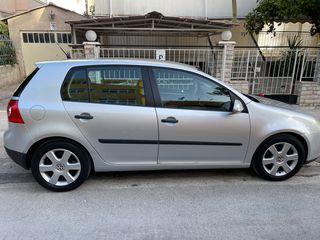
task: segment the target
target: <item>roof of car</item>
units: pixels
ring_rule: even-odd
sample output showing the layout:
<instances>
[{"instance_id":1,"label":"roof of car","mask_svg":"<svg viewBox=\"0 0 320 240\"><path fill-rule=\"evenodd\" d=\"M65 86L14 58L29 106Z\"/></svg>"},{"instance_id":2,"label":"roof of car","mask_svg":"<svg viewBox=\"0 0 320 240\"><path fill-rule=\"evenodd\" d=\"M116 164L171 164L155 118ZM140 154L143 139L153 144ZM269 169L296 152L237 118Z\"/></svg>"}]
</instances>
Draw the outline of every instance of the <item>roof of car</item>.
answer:
<instances>
[{"instance_id":1,"label":"roof of car","mask_svg":"<svg viewBox=\"0 0 320 240\"><path fill-rule=\"evenodd\" d=\"M186 64L168 61L159 60L143 59L137 59L115 58L111 58L109 59L89 59L73 60L51 61L37 62L36 64L39 68L43 65L49 65L47 64L58 65L62 64L64 65L68 65L69 67L82 66L98 65L109 64L116 65L114 64L125 65L135 65L152 66L167 67L183 69L196 70L196 68Z\"/></svg>"}]
</instances>

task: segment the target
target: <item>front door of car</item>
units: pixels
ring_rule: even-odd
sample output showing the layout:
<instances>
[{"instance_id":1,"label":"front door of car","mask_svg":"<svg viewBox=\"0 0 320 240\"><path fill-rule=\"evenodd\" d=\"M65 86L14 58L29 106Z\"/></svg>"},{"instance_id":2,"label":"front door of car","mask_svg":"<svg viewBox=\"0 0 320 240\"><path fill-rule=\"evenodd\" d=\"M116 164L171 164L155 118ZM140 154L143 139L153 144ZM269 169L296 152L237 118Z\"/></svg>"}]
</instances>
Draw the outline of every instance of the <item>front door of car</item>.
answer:
<instances>
[{"instance_id":1,"label":"front door of car","mask_svg":"<svg viewBox=\"0 0 320 240\"><path fill-rule=\"evenodd\" d=\"M238 163L242 163L244 160L249 140L250 131L249 114L245 111L238 113L232 113L233 100L237 97L223 86L203 76L185 71L165 68L152 68L149 73L151 77L153 89L157 106L156 110L159 124L159 149L158 164L205 164L225 165Z\"/></svg>"},{"instance_id":2,"label":"front door of car","mask_svg":"<svg viewBox=\"0 0 320 240\"><path fill-rule=\"evenodd\" d=\"M130 66L101 65L97 66L75 68L70 70L63 85L62 90L63 103L70 117L85 137L97 151L106 163L115 164L135 165L140 164L148 164L152 165L157 163L158 145L158 128L156 114L154 105L148 101L153 101L146 89L151 89L146 85L149 83L146 79L147 73L144 68L137 66Z\"/></svg>"}]
</instances>

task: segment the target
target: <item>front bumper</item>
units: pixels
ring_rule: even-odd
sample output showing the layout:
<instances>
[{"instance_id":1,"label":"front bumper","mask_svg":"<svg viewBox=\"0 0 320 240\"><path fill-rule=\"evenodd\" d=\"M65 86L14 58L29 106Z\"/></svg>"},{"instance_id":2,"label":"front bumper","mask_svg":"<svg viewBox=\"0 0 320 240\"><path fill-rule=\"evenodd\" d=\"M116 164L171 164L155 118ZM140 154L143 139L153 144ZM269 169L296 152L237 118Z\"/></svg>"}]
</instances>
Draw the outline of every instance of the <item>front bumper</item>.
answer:
<instances>
[{"instance_id":1,"label":"front bumper","mask_svg":"<svg viewBox=\"0 0 320 240\"><path fill-rule=\"evenodd\" d=\"M312 162L314 160L318 159L320 156L320 140L319 142L320 136L320 132L315 132L317 133L313 133L308 136L308 143L309 141L308 148L308 156L306 160L306 162Z\"/></svg>"},{"instance_id":2,"label":"front bumper","mask_svg":"<svg viewBox=\"0 0 320 240\"><path fill-rule=\"evenodd\" d=\"M9 149L5 147L6 152L12 160L18 164L19 165L26 169L29 169L29 167L27 163L26 156L26 154L12 150Z\"/></svg>"},{"instance_id":3,"label":"front bumper","mask_svg":"<svg viewBox=\"0 0 320 240\"><path fill-rule=\"evenodd\" d=\"M316 159L307 160L306 159L305 164L311 163L312 162L318 159L319 158L314 158Z\"/></svg>"}]
</instances>

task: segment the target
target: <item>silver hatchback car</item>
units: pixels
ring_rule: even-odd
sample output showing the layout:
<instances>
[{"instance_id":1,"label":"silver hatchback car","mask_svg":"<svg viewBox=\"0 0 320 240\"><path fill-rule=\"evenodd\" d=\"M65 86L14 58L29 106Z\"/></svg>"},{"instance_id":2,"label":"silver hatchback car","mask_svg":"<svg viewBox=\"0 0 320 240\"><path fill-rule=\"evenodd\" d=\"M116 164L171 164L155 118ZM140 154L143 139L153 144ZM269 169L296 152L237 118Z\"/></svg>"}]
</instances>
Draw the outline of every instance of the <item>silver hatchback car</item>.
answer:
<instances>
[{"instance_id":1,"label":"silver hatchback car","mask_svg":"<svg viewBox=\"0 0 320 240\"><path fill-rule=\"evenodd\" d=\"M243 95L225 84L198 70L186 65L157 61L114 59L110 60L93 60L46 62L38 63L36 69L17 89L8 105L8 115L9 127L4 136L5 147L8 154L14 161L27 169L31 168L33 176L42 186L55 191L64 191L76 188L86 180L90 172L171 169L247 168L251 167L261 176L270 180L284 180L294 175L304 163L314 160L320 156L320 122L308 115L294 111L264 104L252 97Z\"/></svg>"}]
</instances>

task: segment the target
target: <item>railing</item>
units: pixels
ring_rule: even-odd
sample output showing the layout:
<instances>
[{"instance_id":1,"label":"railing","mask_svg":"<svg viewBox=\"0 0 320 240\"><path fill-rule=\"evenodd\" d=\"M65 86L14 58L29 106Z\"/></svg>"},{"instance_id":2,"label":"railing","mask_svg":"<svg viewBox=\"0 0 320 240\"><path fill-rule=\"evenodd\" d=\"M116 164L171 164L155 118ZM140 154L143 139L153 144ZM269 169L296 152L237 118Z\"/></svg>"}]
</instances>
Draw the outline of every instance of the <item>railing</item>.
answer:
<instances>
[{"instance_id":1,"label":"railing","mask_svg":"<svg viewBox=\"0 0 320 240\"><path fill-rule=\"evenodd\" d=\"M187 64L195 67L211 75L215 75L218 63L221 62L221 54L217 54L223 49L219 48L209 49L187 48L179 49L181 48L173 49L164 49L165 53L163 57L165 60L177 62ZM157 49L151 48L147 49L135 48L100 48L100 58L132 58L153 59L157 59Z\"/></svg>"},{"instance_id":2,"label":"railing","mask_svg":"<svg viewBox=\"0 0 320 240\"><path fill-rule=\"evenodd\" d=\"M5 65L9 64L12 65L16 63L16 59L15 50L10 39L6 36L4 35L0 35L0 65Z\"/></svg>"},{"instance_id":3,"label":"railing","mask_svg":"<svg viewBox=\"0 0 320 240\"><path fill-rule=\"evenodd\" d=\"M164 49L164 54L163 59L170 61L182 63L190 65L195 67L211 75L215 76L218 64L221 64L222 60L220 51L223 49L219 48L179 48L170 48L168 49ZM100 47L100 58L122 58L157 59L157 49L153 48L108 48ZM82 46L74 46L71 50L71 58L76 59L81 59L85 58L85 52Z\"/></svg>"},{"instance_id":4,"label":"railing","mask_svg":"<svg viewBox=\"0 0 320 240\"><path fill-rule=\"evenodd\" d=\"M266 94L293 94L295 83L298 81L313 81L315 74L316 65L318 56L318 49L313 48L307 49L293 49L293 50L282 48L263 50L266 54L264 59L257 49L235 49L231 77L232 80L239 80L248 81L250 84L250 89L252 94L256 94L262 92Z\"/></svg>"}]
</instances>

